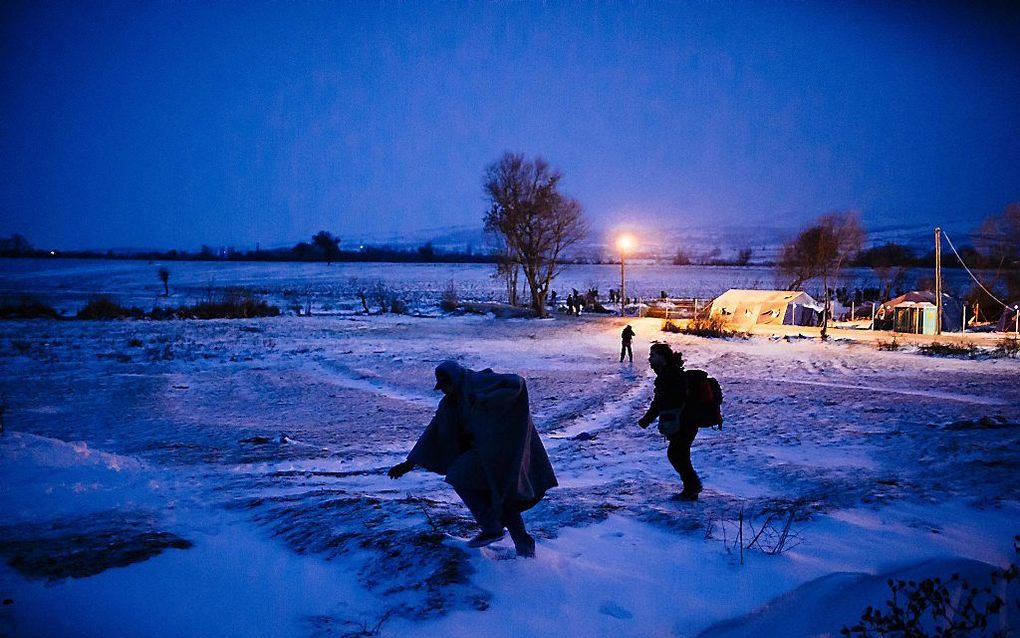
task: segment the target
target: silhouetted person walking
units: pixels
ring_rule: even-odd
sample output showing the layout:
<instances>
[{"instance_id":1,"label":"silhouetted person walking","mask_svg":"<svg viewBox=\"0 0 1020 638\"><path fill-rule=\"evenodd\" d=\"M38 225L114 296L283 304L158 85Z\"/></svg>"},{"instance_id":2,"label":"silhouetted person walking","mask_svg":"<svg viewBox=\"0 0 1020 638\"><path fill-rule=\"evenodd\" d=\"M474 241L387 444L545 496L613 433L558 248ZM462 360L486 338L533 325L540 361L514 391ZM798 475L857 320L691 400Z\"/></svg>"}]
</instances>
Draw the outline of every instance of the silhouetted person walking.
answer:
<instances>
[{"instance_id":1,"label":"silhouetted person walking","mask_svg":"<svg viewBox=\"0 0 1020 638\"><path fill-rule=\"evenodd\" d=\"M531 418L527 387L523 378L514 374L496 374L490 368L479 372L464 368L453 361L445 361L436 368L436 388L444 394L432 420L404 461L389 470L389 477L397 479L418 466L443 475L469 509L481 529L467 544L472 547L481 547L502 539L506 528L514 542L518 557L534 557L536 541L527 533L521 514L541 500L547 490L558 485L543 444Z\"/></svg>"},{"instance_id":2,"label":"silhouetted person walking","mask_svg":"<svg viewBox=\"0 0 1020 638\"><path fill-rule=\"evenodd\" d=\"M629 323L623 330L621 334L621 343L620 362L623 362L625 354L629 356L629 361L633 363L632 341L635 333Z\"/></svg>"},{"instance_id":3,"label":"silhouetted person walking","mask_svg":"<svg viewBox=\"0 0 1020 638\"><path fill-rule=\"evenodd\" d=\"M673 352L668 344L656 343L651 346L648 360L656 375L653 401L647 412L638 422L640 427L647 428L654 420L659 419L659 430L669 441L667 452L668 459L682 479L683 489L676 497L682 500L696 500L702 489L702 484L692 465L690 456L691 446L698 432L698 425L682 422L681 415L688 398L688 389L683 367L682 354Z\"/></svg>"}]
</instances>

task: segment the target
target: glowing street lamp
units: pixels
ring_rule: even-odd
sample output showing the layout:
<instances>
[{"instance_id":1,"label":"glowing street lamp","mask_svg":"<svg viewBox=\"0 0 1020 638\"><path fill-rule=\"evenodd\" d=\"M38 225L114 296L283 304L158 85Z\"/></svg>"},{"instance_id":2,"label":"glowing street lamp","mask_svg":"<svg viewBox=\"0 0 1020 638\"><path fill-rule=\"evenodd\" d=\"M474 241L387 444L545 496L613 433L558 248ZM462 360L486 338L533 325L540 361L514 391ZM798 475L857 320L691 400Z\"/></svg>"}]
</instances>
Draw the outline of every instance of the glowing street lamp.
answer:
<instances>
[{"instance_id":1,"label":"glowing street lamp","mask_svg":"<svg viewBox=\"0 0 1020 638\"><path fill-rule=\"evenodd\" d=\"M636 242L633 236L628 234L623 234L617 240L617 246L620 252L621 270L621 283L620 296L621 316L624 316L624 310L626 301L625 284L625 256L628 251L632 251L635 246Z\"/></svg>"}]
</instances>

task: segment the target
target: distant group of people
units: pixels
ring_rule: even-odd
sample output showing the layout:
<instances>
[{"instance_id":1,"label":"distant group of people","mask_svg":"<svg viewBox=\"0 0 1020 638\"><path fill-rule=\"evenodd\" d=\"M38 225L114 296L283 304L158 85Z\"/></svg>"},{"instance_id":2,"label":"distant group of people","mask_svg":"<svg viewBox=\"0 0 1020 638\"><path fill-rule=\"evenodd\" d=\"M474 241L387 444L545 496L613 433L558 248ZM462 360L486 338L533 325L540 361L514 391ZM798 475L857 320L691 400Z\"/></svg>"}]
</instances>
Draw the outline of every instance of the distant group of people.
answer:
<instances>
[{"instance_id":1,"label":"distant group of people","mask_svg":"<svg viewBox=\"0 0 1020 638\"><path fill-rule=\"evenodd\" d=\"M591 288L586 292L582 294L574 287L571 293L567 295L566 304L568 313L574 315L580 315L582 310L589 309L598 312L606 312L606 310L599 301L599 293L597 288Z\"/></svg>"},{"instance_id":2,"label":"distant group of people","mask_svg":"<svg viewBox=\"0 0 1020 638\"><path fill-rule=\"evenodd\" d=\"M563 302L569 314L577 315L581 314L582 310L589 309L599 312L609 312L600 301L598 288L594 287L581 294L575 287ZM628 304L634 301L632 297L623 298L620 290L611 287L608 291L608 302L610 306L621 303ZM551 291L548 303L554 307L558 307L558 296L556 292ZM659 292L659 298L664 300L669 298L665 290Z\"/></svg>"},{"instance_id":3,"label":"distant group of people","mask_svg":"<svg viewBox=\"0 0 1020 638\"><path fill-rule=\"evenodd\" d=\"M580 314L584 307L584 301L580 296L576 294L576 290L567 296L566 302L566 306L569 314L576 315L580 315Z\"/></svg>"},{"instance_id":4,"label":"distant group of people","mask_svg":"<svg viewBox=\"0 0 1020 638\"><path fill-rule=\"evenodd\" d=\"M608 313L613 311L606 308L600 299L598 287L593 287L584 292L580 292L574 287L563 303L568 314L580 315L582 311L588 311L600 313ZM610 288L609 295L610 303L619 303L620 299L618 291ZM559 295L553 290L548 301L555 308L560 308L557 302Z\"/></svg>"},{"instance_id":5,"label":"distant group of people","mask_svg":"<svg viewBox=\"0 0 1020 638\"><path fill-rule=\"evenodd\" d=\"M521 514L540 502L547 491L558 484L550 460L531 417L527 383L517 374L499 374L489 369L478 371L468 369L453 361L445 361L435 368L435 389L443 393L435 414L404 461L392 467L387 474L395 480L418 467L443 475L471 513L480 531L466 543L471 547L483 547L504 538L508 532L519 557L534 557L536 544L526 528ZM637 424L644 429L658 419L660 432L668 439L667 457L682 480L683 488L675 498L696 501L703 486L691 463L690 452L699 426L684 421L684 411L689 395L682 355L663 343L654 343L650 349L648 362L656 375L653 401ZM632 341L636 334L628 324L622 332L621 363L625 352L633 363Z\"/></svg>"}]
</instances>

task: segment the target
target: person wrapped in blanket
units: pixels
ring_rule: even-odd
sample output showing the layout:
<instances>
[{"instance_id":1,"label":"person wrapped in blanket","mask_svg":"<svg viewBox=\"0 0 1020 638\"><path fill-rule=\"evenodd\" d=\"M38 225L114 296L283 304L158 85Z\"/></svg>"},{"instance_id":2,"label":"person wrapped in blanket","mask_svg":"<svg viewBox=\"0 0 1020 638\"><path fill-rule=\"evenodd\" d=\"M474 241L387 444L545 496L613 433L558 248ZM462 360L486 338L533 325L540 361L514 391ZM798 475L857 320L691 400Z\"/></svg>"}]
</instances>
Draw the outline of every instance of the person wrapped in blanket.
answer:
<instances>
[{"instance_id":1,"label":"person wrapped in blanket","mask_svg":"<svg viewBox=\"0 0 1020 638\"><path fill-rule=\"evenodd\" d=\"M405 460L389 470L389 477L396 479L417 467L443 475L468 508L481 530L467 544L472 547L481 547L502 539L508 530L519 557L535 557L535 540L527 531L521 514L538 503L549 489L557 485L554 472L538 432L532 422L526 381L516 374L498 374L489 369L476 371L465 368L453 361L445 361L435 368L436 388L444 394L432 419Z\"/></svg>"}]
</instances>

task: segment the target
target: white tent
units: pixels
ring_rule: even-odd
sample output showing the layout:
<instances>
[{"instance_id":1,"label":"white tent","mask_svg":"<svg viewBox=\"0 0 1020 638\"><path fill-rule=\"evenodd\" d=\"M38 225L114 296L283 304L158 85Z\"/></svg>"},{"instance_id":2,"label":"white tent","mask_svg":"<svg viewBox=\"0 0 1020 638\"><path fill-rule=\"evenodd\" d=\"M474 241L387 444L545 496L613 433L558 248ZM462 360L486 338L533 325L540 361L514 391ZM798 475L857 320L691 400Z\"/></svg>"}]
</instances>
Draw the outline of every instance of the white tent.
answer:
<instances>
[{"instance_id":1,"label":"white tent","mask_svg":"<svg viewBox=\"0 0 1020 638\"><path fill-rule=\"evenodd\" d=\"M806 293L801 291L761 290L731 289L714 299L709 316L719 316L727 323L750 325L764 324L813 326L819 325L823 306Z\"/></svg>"}]
</instances>

